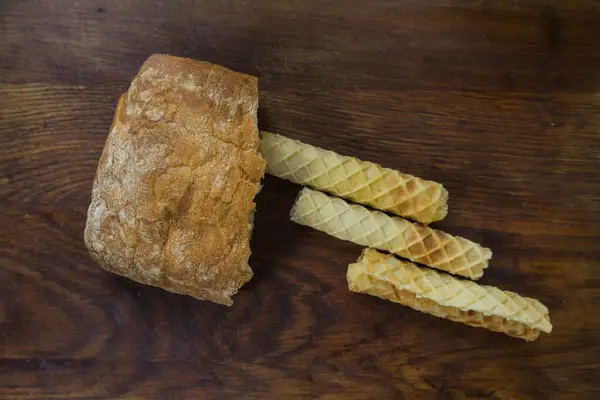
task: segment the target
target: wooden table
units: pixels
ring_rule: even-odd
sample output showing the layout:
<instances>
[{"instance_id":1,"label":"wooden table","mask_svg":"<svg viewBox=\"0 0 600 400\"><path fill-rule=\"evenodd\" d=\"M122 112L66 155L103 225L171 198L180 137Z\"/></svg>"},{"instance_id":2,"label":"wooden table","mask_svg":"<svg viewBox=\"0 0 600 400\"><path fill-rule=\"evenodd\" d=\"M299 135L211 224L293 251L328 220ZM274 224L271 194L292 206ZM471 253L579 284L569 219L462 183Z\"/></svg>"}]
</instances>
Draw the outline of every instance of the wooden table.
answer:
<instances>
[{"instance_id":1,"label":"wooden table","mask_svg":"<svg viewBox=\"0 0 600 400\"><path fill-rule=\"evenodd\" d=\"M160 399L257 398L383 399L387 398L598 399L600 395L600 4L593 1L317 1L262 0L258 1L40 1L3 0L0 6L0 130L0 397L8 399L156 398ZM443 183L451 193L450 215L435 226L492 248L495 256L482 282L540 299L550 308L554 331L532 343L442 320L372 297L348 293L345 269L360 253L360 247L289 222L288 213L299 186L267 176L260 196L251 262L256 277L235 296L231 309L143 286L105 272L90 259L82 239L93 176L117 99L145 58L159 51L218 63L260 77L260 127Z\"/></svg>"}]
</instances>

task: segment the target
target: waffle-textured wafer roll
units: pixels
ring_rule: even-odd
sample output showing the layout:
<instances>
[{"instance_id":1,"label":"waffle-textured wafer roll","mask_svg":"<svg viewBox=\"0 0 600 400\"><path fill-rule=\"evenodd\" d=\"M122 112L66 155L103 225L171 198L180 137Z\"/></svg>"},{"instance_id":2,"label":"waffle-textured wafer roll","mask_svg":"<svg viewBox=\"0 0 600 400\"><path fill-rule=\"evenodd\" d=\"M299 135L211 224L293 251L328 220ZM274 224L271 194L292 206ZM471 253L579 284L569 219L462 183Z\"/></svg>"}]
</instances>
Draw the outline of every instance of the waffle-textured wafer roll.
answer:
<instances>
[{"instance_id":1,"label":"waffle-textured wafer roll","mask_svg":"<svg viewBox=\"0 0 600 400\"><path fill-rule=\"evenodd\" d=\"M493 287L480 285L471 281L457 279L449 275L425 268L421 268L409 262L402 261L391 255L380 253L373 249L365 249L356 263L348 265L347 278L350 291L369 294L404 305L429 314L474 326L505 333L511 336L531 341L536 340L541 330L549 334L552 329L548 309L539 301Z\"/></svg>"},{"instance_id":2,"label":"waffle-textured wafer roll","mask_svg":"<svg viewBox=\"0 0 600 400\"><path fill-rule=\"evenodd\" d=\"M315 228L340 239L386 251L428 266L473 279L480 278L492 255L492 251L462 237L453 236L441 231L397 217L393 217L378 211L373 211L359 205L348 203L342 199L329 196L320 192L305 188L300 193L291 212L292 221Z\"/></svg>"},{"instance_id":3,"label":"waffle-textured wafer roll","mask_svg":"<svg viewBox=\"0 0 600 400\"><path fill-rule=\"evenodd\" d=\"M440 184L383 167L375 163L362 161L353 157L345 156L272 133L261 132L261 151L267 162L267 173L300 184L304 185L378 209L409 218L426 224L443 219L447 213L448 191Z\"/></svg>"}]
</instances>

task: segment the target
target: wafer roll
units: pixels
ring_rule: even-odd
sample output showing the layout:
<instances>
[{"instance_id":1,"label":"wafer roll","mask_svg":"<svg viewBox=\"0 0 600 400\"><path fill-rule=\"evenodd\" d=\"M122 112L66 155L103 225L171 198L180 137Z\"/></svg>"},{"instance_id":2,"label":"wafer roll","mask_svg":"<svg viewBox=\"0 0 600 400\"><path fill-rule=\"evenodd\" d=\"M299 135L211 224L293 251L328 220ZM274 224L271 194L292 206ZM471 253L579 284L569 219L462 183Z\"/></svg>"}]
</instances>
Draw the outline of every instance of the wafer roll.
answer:
<instances>
[{"instance_id":1,"label":"wafer roll","mask_svg":"<svg viewBox=\"0 0 600 400\"><path fill-rule=\"evenodd\" d=\"M447 213L448 192L441 184L402 173L398 171L382 167L377 164L342 155L268 132L261 132L261 151L267 162L267 173L303 185L341 197L426 224L443 219Z\"/></svg>"},{"instance_id":2,"label":"wafer roll","mask_svg":"<svg viewBox=\"0 0 600 400\"><path fill-rule=\"evenodd\" d=\"M320 192L305 188L300 193L291 212L291 221L320 230L340 239L386 251L428 266L473 279L480 278L492 255L492 251L462 237L457 237L399 217L393 217L378 211L373 211L359 205L348 203L342 199L329 196Z\"/></svg>"},{"instance_id":3,"label":"wafer roll","mask_svg":"<svg viewBox=\"0 0 600 400\"><path fill-rule=\"evenodd\" d=\"M515 293L501 290L495 287L479 285L471 281L457 279L449 275L425 268L421 268L409 262L402 261L391 255L380 253L373 249L365 249L356 263L348 265L347 278L350 291L368 294L392 301L435 316L499 332L529 341L536 340L541 330L549 334L552 329L548 309L537 300L523 297Z\"/></svg>"}]
</instances>

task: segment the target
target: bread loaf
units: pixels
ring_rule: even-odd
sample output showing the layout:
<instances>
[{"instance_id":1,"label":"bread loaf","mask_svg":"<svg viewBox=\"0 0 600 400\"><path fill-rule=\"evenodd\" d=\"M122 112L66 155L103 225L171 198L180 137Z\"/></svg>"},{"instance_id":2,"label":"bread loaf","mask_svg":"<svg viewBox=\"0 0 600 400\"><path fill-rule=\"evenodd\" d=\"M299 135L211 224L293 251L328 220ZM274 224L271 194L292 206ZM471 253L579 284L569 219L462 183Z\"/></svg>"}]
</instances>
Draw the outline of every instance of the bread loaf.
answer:
<instances>
[{"instance_id":1,"label":"bread loaf","mask_svg":"<svg viewBox=\"0 0 600 400\"><path fill-rule=\"evenodd\" d=\"M257 125L258 92L257 79L213 64L164 55L152 55L142 66L126 93L119 100L95 177L84 237L91 255L107 270L142 283L226 305L232 305L231 296L253 276L248 264L254 202L265 168L265 162L258 152L259 140Z\"/></svg>"}]
</instances>

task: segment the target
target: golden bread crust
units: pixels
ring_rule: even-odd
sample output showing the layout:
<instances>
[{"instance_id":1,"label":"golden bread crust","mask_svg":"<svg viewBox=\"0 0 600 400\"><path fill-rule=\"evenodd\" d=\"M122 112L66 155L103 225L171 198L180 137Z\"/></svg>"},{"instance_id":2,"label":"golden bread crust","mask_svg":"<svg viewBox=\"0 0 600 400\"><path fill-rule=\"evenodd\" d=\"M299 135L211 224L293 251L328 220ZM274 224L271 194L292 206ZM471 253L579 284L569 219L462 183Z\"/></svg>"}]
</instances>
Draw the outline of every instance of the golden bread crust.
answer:
<instances>
[{"instance_id":1,"label":"golden bread crust","mask_svg":"<svg viewBox=\"0 0 600 400\"><path fill-rule=\"evenodd\" d=\"M105 269L143 283L226 305L232 305L231 296L253 276L249 266L251 225L248 220L255 207L253 199L258 191L266 163L258 152L259 140L257 125L258 94L257 79L213 64L164 55L152 55L142 66L125 95L119 100L112 126L101 157L94 182L84 237L90 253Z\"/></svg>"}]
</instances>

